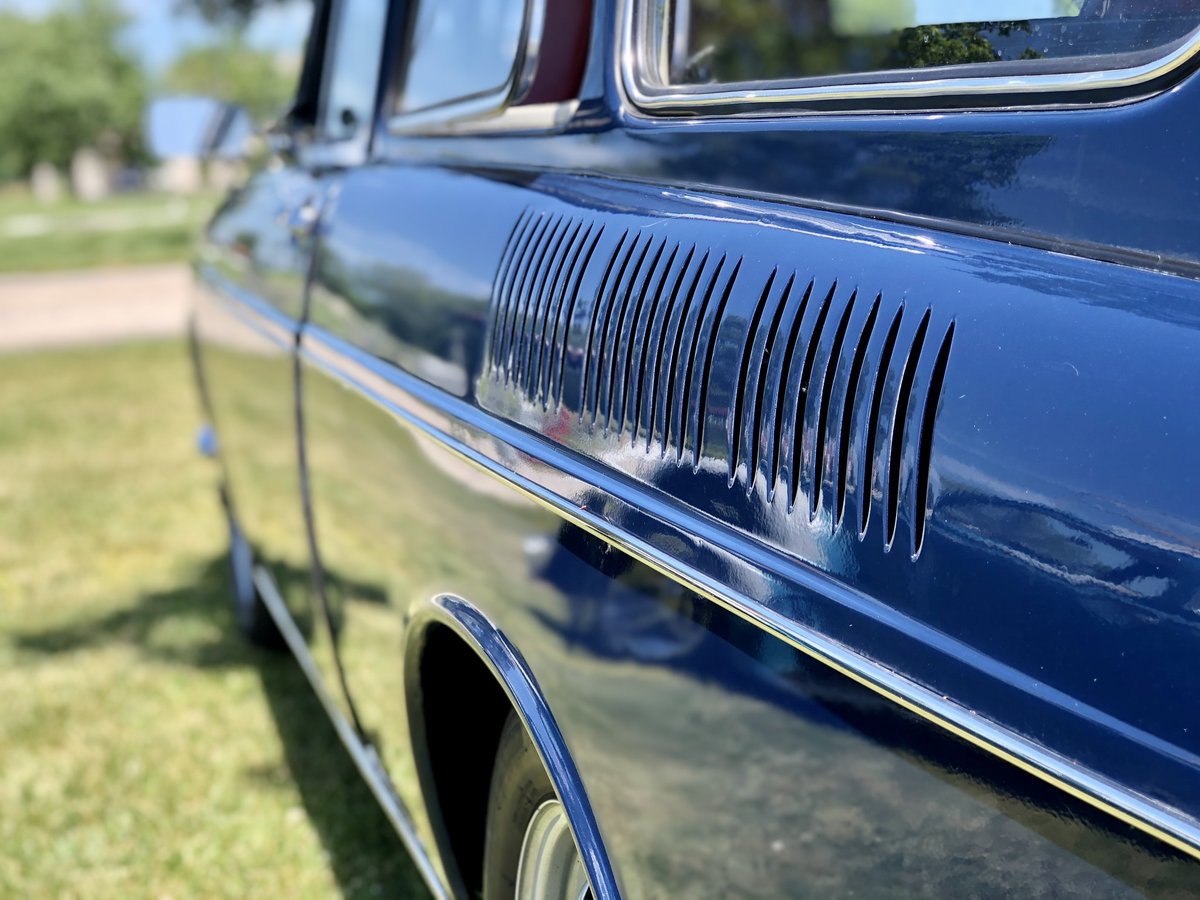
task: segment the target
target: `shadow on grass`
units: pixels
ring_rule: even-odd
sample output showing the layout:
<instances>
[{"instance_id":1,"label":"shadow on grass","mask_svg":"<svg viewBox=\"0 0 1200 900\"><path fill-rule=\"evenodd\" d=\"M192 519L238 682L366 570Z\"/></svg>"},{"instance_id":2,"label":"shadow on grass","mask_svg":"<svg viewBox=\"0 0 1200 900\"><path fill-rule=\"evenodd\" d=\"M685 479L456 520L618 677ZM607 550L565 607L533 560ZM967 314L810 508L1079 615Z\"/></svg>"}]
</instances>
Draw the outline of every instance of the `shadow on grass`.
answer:
<instances>
[{"instance_id":1,"label":"shadow on grass","mask_svg":"<svg viewBox=\"0 0 1200 900\"><path fill-rule=\"evenodd\" d=\"M287 768L298 789L307 814L317 832L343 896L425 898L429 896L404 847L351 760L299 666L286 651L275 652L252 647L238 634L231 611L228 565L223 555L198 568L195 578L175 588L146 595L128 608L61 627L14 635L16 645L28 653L57 654L114 643L136 644L151 659L203 669L243 666L256 670L283 747ZM280 781L278 772L250 770L246 777L265 788ZM270 568L282 582L307 579L307 573L276 564Z\"/></svg>"}]
</instances>

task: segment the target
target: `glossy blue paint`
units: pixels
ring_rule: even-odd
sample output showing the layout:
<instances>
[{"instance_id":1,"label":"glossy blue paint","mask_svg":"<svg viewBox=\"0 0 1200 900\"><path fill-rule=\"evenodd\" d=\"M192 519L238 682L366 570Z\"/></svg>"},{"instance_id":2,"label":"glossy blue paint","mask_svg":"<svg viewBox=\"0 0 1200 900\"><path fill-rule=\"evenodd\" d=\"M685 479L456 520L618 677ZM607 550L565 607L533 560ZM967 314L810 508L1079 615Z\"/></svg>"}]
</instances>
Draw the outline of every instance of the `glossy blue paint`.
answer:
<instances>
[{"instance_id":1,"label":"glossy blue paint","mask_svg":"<svg viewBox=\"0 0 1200 900\"><path fill-rule=\"evenodd\" d=\"M346 387L337 406L355 425L350 431L313 431L310 441L354 449L353 476L408 484L404 504L383 489L341 531L352 543L370 535L380 558L373 567L374 598L346 604L347 621L377 622L381 601L400 619L407 604L416 604L415 629L426 603L413 585L440 585L487 606L490 624L521 650L570 751L625 897L690 894L793 895L820 886L828 895L898 893L923 896L968 886L980 894L1122 896L1126 890L1163 891L1193 883L1196 869L1189 859L964 743L789 647L762 627L708 602L572 522L619 532L622 542L637 544L623 530L638 523L599 497L613 482L553 472L530 453L539 440L515 428L496 428L437 389L394 371L315 329L305 335L309 396L328 412L326 378ZM355 634L342 632L347 657L370 665L348 673L363 687L387 677L389 639L380 642L378 627ZM393 695L388 716L370 721L393 773L409 753ZM549 511L522 495L539 494L540 479L570 498ZM340 499L329 474L313 486L330 509ZM500 490L464 459L503 475L516 490ZM742 565L732 580L753 581L754 567ZM678 549L686 538L674 531L660 536ZM859 824L833 828L826 816ZM453 421L454 437L438 430Z\"/></svg>"},{"instance_id":2,"label":"glossy blue paint","mask_svg":"<svg viewBox=\"0 0 1200 900\"><path fill-rule=\"evenodd\" d=\"M314 248L310 302L275 325L299 339L303 443L328 614L311 635L329 678L338 671L425 844L439 845L409 721L421 617L436 607L483 653L528 723L565 798L598 895L654 896L914 893L1113 896L1190 890L1200 849L1200 739L1190 715L1200 608L1200 479L1192 462L1200 436L1193 386L1200 380L1200 183L1193 158L1200 85L1193 77L1141 102L1089 108L656 121L622 108L609 53L613 5L600 4L580 111L562 134L376 138L372 164L321 169L321 190L334 197ZM268 318L274 282L229 262L224 302L244 324ZM236 373L211 328L204 349L205 368ZM220 406L248 395L226 374ZM236 452L218 415L223 456ZM462 861L440 860L447 885ZM212 230L237 231L227 209ZM270 230L265 211L249 227Z\"/></svg>"},{"instance_id":3,"label":"glossy blue paint","mask_svg":"<svg viewBox=\"0 0 1200 900\"><path fill-rule=\"evenodd\" d=\"M233 513L261 555L303 571L308 565L308 550L298 497L300 480L296 462L293 353L302 314L311 249L297 244L285 225L287 214L310 197L314 185L307 173L286 169L259 172L227 197L206 232L197 266L193 329L201 351L197 356L206 388L208 415L219 439L222 474ZM308 597L292 591L287 599L299 622L311 622Z\"/></svg>"},{"instance_id":4,"label":"glossy blue paint","mask_svg":"<svg viewBox=\"0 0 1200 900\"><path fill-rule=\"evenodd\" d=\"M319 279L353 252L371 280L362 288L398 298L381 309L353 299L339 303L341 331L367 347L406 332L381 326L372 314L453 318L454 328L433 328L434 341L393 344L390 359L442 386L478 384L480 406L583 453L685 506L671 517L698 533L702 514L720 517L711 539L766 569L785 572L797 562L836 579L862 599L832 603L753 586L751 597L1045 745L1172 807L1199 810L1191 779L1197 746L1177 692L1194 690L1189 669L1196 538L1188 511L1198 489L1187 460L1199 424L1183 415L1196 373L1196 286L1188 280L972 240L740 202L702 202L610 183L543 177L524 191L474 176L376 169L347 177L324 247ZM598 219L607 205L621 211L608 233L652 227L730 254L751 254L741 270L749 288L731 301L717 341L711 399L708 458L698 471L690 446L681 462L629 444L628 437L577 421L578 404L547 410L478 371L490 286L505 228L529 202L563 208L564 200ZM759 478L751 492L730 489L722 460L729 385L736 384L737 334L747 327L740 302L756 300L772 267L794 260L821 260L799 272L822 295L832 283L931 310L929 331L940 336L952 320L956 330L933 442L925 545L912 560L914 521L902 513L890 553L880 512L892 473L875 461L874 510L864 537L833 524L831 482L801 501L819 503L815 518L767 501L768 485ZM473 252L453 280L444 261L462 215L496 198L473 247L494 246L492 255ZM423 225L408 246L362 264L390 231L383 216L402 197ZM582 277L572 339L578 347L605 269L597 263ZM1113 446L1112 410L1121 409L1138 448ZM896 346L907 346L922 317L903 318ZM580 360L567 353L564 395L570 397ZM912 497L911 458L898 470L903 496ZM897 374L882 382L884 408L894 403ZM914 379L928 380L934 353L921 356ZM869 372L885 336L881 328L866 352ZM858 453L866 438L861 414L850 437ZM819 370L830 356L828 335L814 358ZM438 286L444 293L411 292L410 284ZM906 432L912 436L920 409L912 407ZM1147 632L1145 644L1130 643L1133 628ZM549 465L563 465L548 447L540 451ZM895 437L895 427L876 441L879 451ZM782 418L791 423L798 413L784 401ZM614 341L618 316L611 316L606 341ZM1166 483L1156 478L1160 466L1176 475ZM361 305L367 322L344 315ZM751 541L732 545L730 532Z\"/></svg>"}]
</instances>

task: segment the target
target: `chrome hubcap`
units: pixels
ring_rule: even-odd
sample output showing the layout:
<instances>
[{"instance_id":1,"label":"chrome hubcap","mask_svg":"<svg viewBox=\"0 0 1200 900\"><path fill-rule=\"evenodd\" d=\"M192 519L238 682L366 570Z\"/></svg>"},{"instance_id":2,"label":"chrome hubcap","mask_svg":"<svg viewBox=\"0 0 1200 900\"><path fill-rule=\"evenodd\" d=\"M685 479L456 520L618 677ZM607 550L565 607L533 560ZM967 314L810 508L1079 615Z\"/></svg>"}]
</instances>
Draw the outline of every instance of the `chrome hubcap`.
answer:
<instances>
[{"instance_id":1,"label":"chrome hubcap","mask_svg":"<svg viewBox=\"0 0 1200 900\"><path fill-rule=\"evenodd\" d=\"M586 872L572 836L566 812L561 802L555 798L542 803L535 811L529 823L522 844L518 866L516 897L520 900L583 900L591 895Z\"/></svg>"}]
</instances>

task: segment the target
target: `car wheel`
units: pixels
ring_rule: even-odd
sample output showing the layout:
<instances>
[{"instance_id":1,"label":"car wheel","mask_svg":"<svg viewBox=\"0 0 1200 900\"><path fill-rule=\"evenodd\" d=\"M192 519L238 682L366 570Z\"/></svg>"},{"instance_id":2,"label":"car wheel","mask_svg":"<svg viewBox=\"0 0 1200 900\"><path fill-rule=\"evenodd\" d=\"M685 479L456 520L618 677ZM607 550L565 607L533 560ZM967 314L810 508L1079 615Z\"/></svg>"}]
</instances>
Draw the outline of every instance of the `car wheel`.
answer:
<instances>
[{"instance_id":1,"label":"car wheel","mask_svg":"<svg viewBox=\"0 0 1200 900\"><path fill-rule=\"evenodd\" d=\"M230 548L229 555L235 620L241 633L255 646L277 649L283 647L283 639L274 620L260 597L253 581L253 554L249 544L231 515L229 521Z\"/></svg>"},{"instance_id":2,"label":"car wheel","mask_svg":"<svg viewBox=\"0 0 1200 900\"><path fill-rule=\"evenodd\" d=\"M490 788L485 839L483 893L484 900L583 900L591 897L586 871L571 831L565 808L555 793L547 773L519 717L513 711L508 717L502 731Z\"/></svg>"}]
</instances>

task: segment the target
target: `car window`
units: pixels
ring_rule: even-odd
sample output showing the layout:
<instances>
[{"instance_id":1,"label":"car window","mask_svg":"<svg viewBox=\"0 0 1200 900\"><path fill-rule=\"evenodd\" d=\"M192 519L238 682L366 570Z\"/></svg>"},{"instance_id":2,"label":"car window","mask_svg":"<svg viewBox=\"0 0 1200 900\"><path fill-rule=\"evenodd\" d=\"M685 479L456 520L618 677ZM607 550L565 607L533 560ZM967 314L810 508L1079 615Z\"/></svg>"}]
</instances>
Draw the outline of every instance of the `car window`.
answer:
<instances>
[{"instance_id":1,"label":"car window","mask_svg":"<svg viewBox=\"0 0 1200 900\"><path fill-rule=\"evenodd\" d=\"M326 139L345 140L356 136L372 121L389 5L386 0L342 0L335 8L323 87L320 132Z\"/></svg>"},{"instance_id":2,"label":"car window","mask_svg":"<svg viewBox=\"0 0 1200 900\"><path fill-rule=\"evenodd\" d=\"M1060 72L1114 67L1114 55L1126 66L1139 54L1162 55L1192 34L1200 23L1200 6L1191 0L863 0L678 0L660 5L658 30L669 50L655 56L669 62L669 71L658 77L676 86L820 78L970 65L963 74L978 75L989 71Z\"/></svg>"},{"instance_id":3,"label":"car window","mask_svg":"<svg viewBox=\"0 0 1200 900\"><path fill-rule=\"evenodd\" d=\"M491 0L483 4L475 0L420 0L412 16L409 43L409 59L397 112L411 113L467 99L507 92L522 54L523 37L526 27L526 0Z\"/></svg>"}]
</instances>

